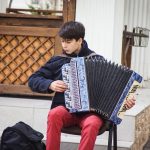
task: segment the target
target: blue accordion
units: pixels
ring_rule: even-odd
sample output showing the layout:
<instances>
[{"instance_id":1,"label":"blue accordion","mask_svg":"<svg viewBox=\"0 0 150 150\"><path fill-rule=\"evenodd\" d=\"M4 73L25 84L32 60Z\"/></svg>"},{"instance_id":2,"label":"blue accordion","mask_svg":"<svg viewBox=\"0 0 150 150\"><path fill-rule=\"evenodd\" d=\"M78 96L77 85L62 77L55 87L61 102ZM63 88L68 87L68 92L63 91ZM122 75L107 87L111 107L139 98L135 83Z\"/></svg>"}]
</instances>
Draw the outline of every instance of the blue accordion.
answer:
<instances>
[{"instance_id":1,"label":"blue accordion","mask_svg":"<svg viewBox=\"0 0 150 150\"><path fill-rule=\"evenodd\" d=\"M141 76L132 70L124 66L119 65L111 62L105 61L100 60L102 59L94 58L89 58L79 57L77 58L72 58L70 63L66 64L62 66L62 71L63 81L68 85L68 89L64 92L65 98L65 102L66 106L70 111L71 113L82 112L90 112L88 111L94 112L98 114L102 117L115 123L116 124L120 124L125 113L126 109L124 105L125 101L129 96L135 92L142 80Z\"/></svg>"}]
</instances>

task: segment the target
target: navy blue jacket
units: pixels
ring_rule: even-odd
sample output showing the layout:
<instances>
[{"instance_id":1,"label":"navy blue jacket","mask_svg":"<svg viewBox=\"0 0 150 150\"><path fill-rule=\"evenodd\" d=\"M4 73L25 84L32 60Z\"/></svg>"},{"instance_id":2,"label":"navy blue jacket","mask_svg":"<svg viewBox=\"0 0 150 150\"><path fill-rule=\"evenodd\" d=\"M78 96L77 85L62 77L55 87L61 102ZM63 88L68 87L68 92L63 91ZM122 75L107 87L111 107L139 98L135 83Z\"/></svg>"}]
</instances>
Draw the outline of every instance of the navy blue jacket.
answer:
<instances>
[{"instance_id":1,"label":"navy blue jacket","mask_svg":"<svg viewBox=\"0 0 150 150\"><path fill-rule=\"evenodd\" d=\"M91 54L93 51L89 49L87 44L85 40L82 45L82 47L78 55L74 54L74 53L70 55L65 54L69 57L56 56L52 57L48 62L37 71L29 77L28 84L32 91L43 93L52 93L53 91L49 89L50 84L54 81L57 80L62 80L62 76L61 69L62 65L63 65L70 62L72 56L73 57L85 57ZM65 106L64 95L64 93L56 92L53 98L52 104L51 108L53 108L57 106L61 105ZM100 59L104 59L102 56L98 55L97 56L102 58Z\"/></svg>"}]
</instances>

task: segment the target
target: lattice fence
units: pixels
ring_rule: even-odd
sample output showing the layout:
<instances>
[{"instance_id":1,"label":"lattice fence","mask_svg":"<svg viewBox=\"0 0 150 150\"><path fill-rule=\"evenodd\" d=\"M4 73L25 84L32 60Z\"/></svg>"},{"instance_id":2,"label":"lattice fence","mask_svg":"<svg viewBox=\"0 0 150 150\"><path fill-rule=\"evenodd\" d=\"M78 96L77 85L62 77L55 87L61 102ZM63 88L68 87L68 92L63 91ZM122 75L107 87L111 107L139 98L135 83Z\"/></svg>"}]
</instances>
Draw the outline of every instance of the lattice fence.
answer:
<instances>
[{"instance_id":1,"label":"lattice fence","mask_svg":"<svg viewBox=\"0 0 150 150\"><path fill-rule=\"evenodd\" d=\"M59 42L57 34L59 29L57 28L26 27L20 26L22 27L10 26L0 26L0 94L27 95L46 96L53 95L51 94L41 94L33 92L31 90L28 86L28 79L31 74L32 74L47 62L51 57L55 55L59 55L61 52L60 42Z\"/></svg>"},{"instance_id":2,"label":"lattice fence","mask_svg":"<svg viewBox=\"0 0 150 150\"><path fill-rule=\"evenodd\" d=\"M16 13L17 9L13 10L14 13L10 13L0 14L0 95L7 94L5 95L11 94L18 95L42 95L34 92L28 87L28 77L43 65L54 55L59 55L61 52L61 46L58 34L59 29L64 22L75 19L75 12L76 0L67 1L69 0L63 0L63 7L61 11L56 11L55 13L61 13L61 15L33 15ZM49 96L52 94L42 94ZM44 10L40 10L43 14ZM9 12L13 12L10 9ZM50 12L54 13L54 10Z\"/></svg>"},{"instance_id":3,"label":"lattice fence","mask_svg":"<svg viewBox=\"0 0 150 150\"><path fill-rule=\"evenodd\" d=\"M4 35L0 37L0 49L1 47L0 54L0 82L3 84L17 84L22 85L27 84L28 78L32 73L36 71L39 67L46 63L54 54L54 38L48 37L43 37L23 36L18 36Z\"/></svg>"}]
</instances>

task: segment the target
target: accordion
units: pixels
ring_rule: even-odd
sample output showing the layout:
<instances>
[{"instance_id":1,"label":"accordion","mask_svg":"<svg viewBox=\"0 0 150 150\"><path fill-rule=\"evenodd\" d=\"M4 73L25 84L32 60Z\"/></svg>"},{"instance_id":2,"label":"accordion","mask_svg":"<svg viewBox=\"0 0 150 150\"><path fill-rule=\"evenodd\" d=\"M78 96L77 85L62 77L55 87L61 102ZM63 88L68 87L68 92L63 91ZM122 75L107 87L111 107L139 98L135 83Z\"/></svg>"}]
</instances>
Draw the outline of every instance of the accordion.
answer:
<instances>
[{"instance_id":1,"label":"accordion","mask_svg":"<svg viewBox=\"0 0 150 150\"><path fill-rule=\"evenodd\" d=\"M68 108L71 113L82 112L86 112L90 111L98 114L105 119L112 121L116 124L120 124L123 118L126 109L124 105L125 101L129 96L135 92L139 85L142 80L141 76L132 70L124 66L120 65L110 62L102 60L98 58L92 58L79 57L75 58L72 58L70 62L62 66L62 75L63 81L67 84L68 88L64 94L65 98L65 102L66 108Z\"/></svg>"}]
</instances>

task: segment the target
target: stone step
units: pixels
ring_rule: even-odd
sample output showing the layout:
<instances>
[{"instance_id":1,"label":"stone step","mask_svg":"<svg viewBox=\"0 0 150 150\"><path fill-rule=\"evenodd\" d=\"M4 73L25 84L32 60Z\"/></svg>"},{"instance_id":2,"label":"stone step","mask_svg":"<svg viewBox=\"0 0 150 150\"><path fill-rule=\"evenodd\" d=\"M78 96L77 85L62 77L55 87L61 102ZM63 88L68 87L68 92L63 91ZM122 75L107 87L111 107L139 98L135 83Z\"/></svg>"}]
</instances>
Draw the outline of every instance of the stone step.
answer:
<instances>
[{"instance_id":1,"label":"stone step","mask_svg":"<svg viewBox=\"0 0 150 150\"><path fill-rule=\"evenodd\" d=\"M150 89L146 88L143 88L138 91L136 96L137 98L136 106L131 109L132 110L127 111L122 122L118 127L118 146L120 149L125 148L121 150L127 149L134 150L142 150L143 147L146 143L149 137L149 133L148 129L150 129L150 99L149 101L150 95ZM35 129L41 132L45 135L46 134L47 120L47 116L51 103L51 101L45 100L39 100L23 98L1 97L0 98L0 136L2 132L7 126L13 126L16 122L20 121L24 121ZM75 147L69 144L72 144L77 146L79 142L80 138L78 137L74 137L71 135L62 135L61 141L62 141L61 147L66 150L65 147L69 146L71 147ZM97 147L106 148L107 144L108 133L106 131L105 133L97 137L96 146Z\"/></svg>"}]
</instances>

